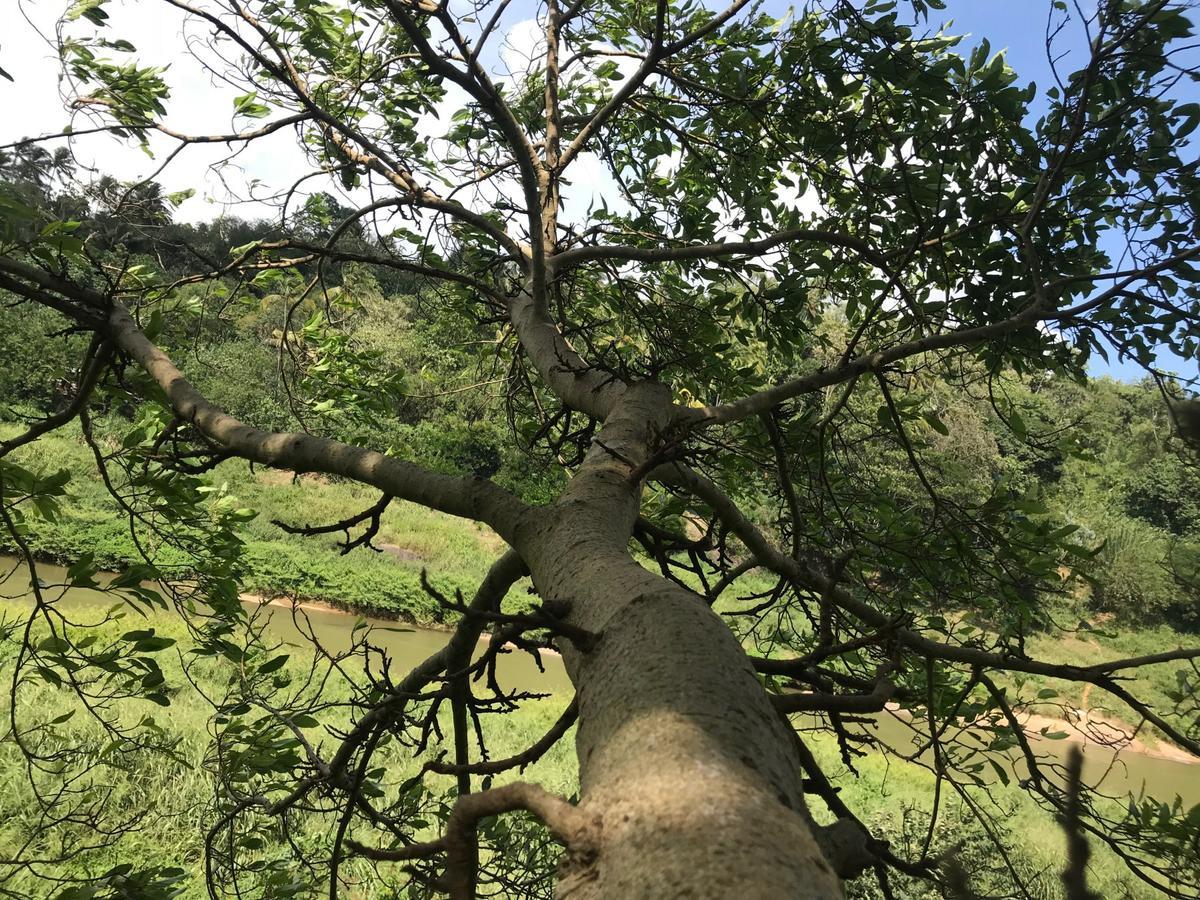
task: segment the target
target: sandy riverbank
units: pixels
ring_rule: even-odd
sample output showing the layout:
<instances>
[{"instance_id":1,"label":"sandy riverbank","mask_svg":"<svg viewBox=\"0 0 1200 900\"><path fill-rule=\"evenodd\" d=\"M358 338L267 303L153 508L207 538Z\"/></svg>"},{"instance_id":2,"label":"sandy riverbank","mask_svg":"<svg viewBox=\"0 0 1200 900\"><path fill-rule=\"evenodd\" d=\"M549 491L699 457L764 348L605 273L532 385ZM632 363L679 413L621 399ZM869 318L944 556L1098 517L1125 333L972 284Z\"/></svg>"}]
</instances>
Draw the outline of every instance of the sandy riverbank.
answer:
<instances>
[{"instance_id":1,"label":"sandy riverbank","mask_svg":"<svg viewBox=\"0 0 1200 900\"><path fill-rule=\"evenodd\" d=\"M1071 720L1051 717L1020 710L1016 713L1024 731L1033 742L1049 740L1041 735L1043 730L1049 733L1064 733L1068 736L1060 740L1085 746L1094 746L1187 764L1200 765L1200 758L1166 741L1147 742L1138 737L1135 729L1125 722L1107 717L1093 710L1078 710L1079 716Z\"/></svg>"}]
</instances>

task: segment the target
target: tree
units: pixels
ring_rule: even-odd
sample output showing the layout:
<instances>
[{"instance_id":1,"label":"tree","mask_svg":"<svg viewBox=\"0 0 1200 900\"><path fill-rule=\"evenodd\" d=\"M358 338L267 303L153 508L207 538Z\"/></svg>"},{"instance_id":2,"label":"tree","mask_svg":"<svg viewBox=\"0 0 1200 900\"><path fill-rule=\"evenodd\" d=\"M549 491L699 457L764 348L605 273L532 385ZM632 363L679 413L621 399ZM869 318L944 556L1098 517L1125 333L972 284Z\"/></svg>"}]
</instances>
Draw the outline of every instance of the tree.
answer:
<instances>
[{"instance_id":1,"label":"tree","mask_svg":"<svg viewBox=\"0 0 1200 900\"><path fill-rule=\"evenodd\" d=\"M146 0L186 15L196 52L239 90L233 116L264 121L223 135L186 135L162 123L170 93L163 71L138 65L130 44L106 35L105 0L83 0L70 10L60 46L89 129L141 143L245 145L290 130L317 172L335 176L354 205L326 235L256 240L177 279L93 250L75 226L6 197L0 289L54 311L91 339L74 400L3 447L3 453L82 416L97 389L141 398L137 430L99 465L122 467L139 491L121 494L131 516L193 556L193 575L172 587L180 604L202 598L201 647L221 655L237 619L235 509L207 511L196 478L218 458L351 479L394 497L488 524L509 546L470 602L442 597L462 618L444 649L403 678L375 680L354 698L351 726L313 738L307 711L262 699L275 658L242 650L243 692L218 710L230 769L208 837L212 881L261 876L283 893L284 871L249 865L263 834L304 810L334 814L328 843L305 857L335 893L345 857L407 863L456 898L474 895L488 819L517 809L533 813L565 847L557 890L569 897L832 897L864 870L952 881L928 846L907 858L867 832L810 755L788 715L819 712L854 759L852 716L896 702L928 731L938 783L960 790L967 771L954 723L996 746L1017 743L1031 768L1024 785L1081 832L1113 846L1140 876L1171 896L1197 896L1195 818L1114 817L1070 793L1036 757L1013 713L1020 689L997 682L1012 674L1082 681L1120 701L1178 745L1198 753L1193 649L1074 666L1029 657L1025 629L1088 551L1001 477L987 497L943 497L921 461L928 435L947 432L932 383L991 388L997 415L1020 441L1037 441L1002 388L1005 373L1084 379L1089 358L1110 348L1142 364L1179 403L1183 389L1155 367L1156 351L1197 355L1197 162L1185 159L1200 107L1176 101L1178 84L1195 78L1184 2L1106 0L1085 20L1052 3L1048 33L1075 46L1079 67L1039 94L983 44L963 59L957 39L922 25L938 2L811 2L778 19L745 0L716 12L692 0L539 4L540 38L526 70L502 73L494 51L509 5L363 0L348 3ZM554 502L534 506L485 479L450 476L315 432L263 432L200 393L155 337L188 314L175 292L204 280L242 291L286 268L305 273L294 302L322 294L329 267L349 261L419 279L427 301L475 326L496 328L515 438L564 463L571 480ZM495 644L549 635L575 683L580 796L576 805L523 781L474 792L472 778L503 767L470 759L469 718L488 707L465 678L476 639L491 626ZM429 725L440 703L452 705L458 799L439 839L416 842L405 805L419 786L382 790L371 760L381 742ZM72 640L40 601L50 635L26 660L85 693L101 691L95 651ZM34 570L19 518L64 486L4 463L5 523ZM1149 664L1184 664L1178 709L1155 710L1122 677ZM755 568L776 579L750 618L715 613L717 597ZM327 340L312 392L319 412L321 383L351 384L370 362ZM103 690L136 694L151 644L112 656ZM589 164L608 172L619 194L581 213L573 205ZM541 602L532 614L504 611L504 595L527 571ZM335 313L281 336L284 348L337 333ZM369 391L340 391L338 412L377 417ZM698 540L683 533L680 515L689 511L713 527ZM861 454L889 442L902 474ZM137 589L154 566L125 577L115 589ZM654 572L630 552L635 539L661 568ZM512 767L562 736L565 721ZM372 509L340 525L370 526ZM816 826L818 803L838 822Z\"/></svg>"}]
</instances>

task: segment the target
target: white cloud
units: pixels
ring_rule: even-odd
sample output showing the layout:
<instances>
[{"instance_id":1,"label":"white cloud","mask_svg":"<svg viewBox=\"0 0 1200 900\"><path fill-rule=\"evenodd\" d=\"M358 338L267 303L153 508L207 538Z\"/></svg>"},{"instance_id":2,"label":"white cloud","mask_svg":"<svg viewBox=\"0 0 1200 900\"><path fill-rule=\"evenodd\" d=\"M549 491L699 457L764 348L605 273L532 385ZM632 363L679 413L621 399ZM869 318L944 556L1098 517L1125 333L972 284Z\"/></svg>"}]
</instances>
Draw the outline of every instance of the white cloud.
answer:
<instances>
[{"instance_id":1,"label":"white cloud","mask_svg":"<svg viewBox=\"0 0 1200 900\"><path fill-rule=\"evenodd\" d=\"M544 25L535 19L531 18L516 22L506 33L499 50L499 57L506 69L503 75L522 75L538 67L546 52L546 45Z\"/></svg>"},{"instance_id":2,"label":"white cloud","mask_svg":"<svg viewBox=\"0 0 1200 900\"><path fill-rule=\"evenodd\" d=\"M134 58L142 65L166 67L164 77L170 88L165 126L189 134L221 134L255 125L244 120L233 122L233 99L241 90L216 78L188 51L187 40L201 36L198 27L186 25L181 14L162 3L111 2L104 7L110 16L106 36L127 39L138 49L135 55L112 53L114 60ZM189 146L156 177L167 193L193 188L196 196L182 204L176 216L185 221L209 220L226 210L248 217L271 215L272 206L260 203L231 205L250 194L255 179L282 189L311 169L291 130L284 130L249 146L217 144ZM0 143L61 131L68 125L79 131L95 123L86 113L67 109L67 84L62 81L57 51L47 42L66 4L28 3L21 7L29 18L13 16L0 48L3 67L13 75L14 82L0 80L0 105L7 113L0 121ZM78 136L66 141L81 166L128 181L151 177L178 142L158 133L149 139L153 159L127 141L99 134ZM82 37L95 31L89 22L70 23L66 33ZM232 156L230 165L214 169Z\"/></svg>"},{"instance_id":3,"label":"white cloud","mask_svg":"<svg viewBox=\"0 0 1200 900\"><path fill-rule=\"evenodd\" d=\"M247 144L192 145L184 149L161 174L154 175L178 142L158 133L149 138L153 159L132 143L103 134L81 135L59 141L70 146L80 166L130 182L153 176L168 193L194 188L196 196L182 203L176 215L182 221L207 221L226 211L247 218L276 215L277 205L266 201L313 169L290 128ZM234 97L245 90L215 77L188 49L189 40L202 49L201 57L220 65L201 42L206 36L202 23L190 22L166 4L132 0L109 0L107 36L124 38L136 46L138 64L166 67L164 77L171 89L164 125L187 134L222 134L259 125L261 121L233 120ZM7 113L0 121L0 144L62 130L69 125L79 132L90 124L86 113L68 109L68 85L60 82L60 62L50 41L65 4L39 2L21 6L30 19L12 15L0 45L0 64L16 78L14 83L0 79L0 105ZM611 211L626 212L628 208L607 165L592 152L581 153L569 169L564 194L563 224L582 224L589 208L605 203ZM529 70L545 47L543 28L534 18L515 21L503 34L493 61L499 81ZM475 210L485 211L503 200L524 206L523 195L515 179L507 176L457 195ZM461 88L451 85L434 113L420 117L416 132L435 141L449 129L452 114L469 100ZM342 193L332 180L322 176L306 182L300 195L324 189ZM96 31L87 21L68 25L68 33L83 37ZM370 191L360 188L351 199L367 203ZM620 60L622 72L629 68L629 60Z\"/></svg>"}]
</instances>

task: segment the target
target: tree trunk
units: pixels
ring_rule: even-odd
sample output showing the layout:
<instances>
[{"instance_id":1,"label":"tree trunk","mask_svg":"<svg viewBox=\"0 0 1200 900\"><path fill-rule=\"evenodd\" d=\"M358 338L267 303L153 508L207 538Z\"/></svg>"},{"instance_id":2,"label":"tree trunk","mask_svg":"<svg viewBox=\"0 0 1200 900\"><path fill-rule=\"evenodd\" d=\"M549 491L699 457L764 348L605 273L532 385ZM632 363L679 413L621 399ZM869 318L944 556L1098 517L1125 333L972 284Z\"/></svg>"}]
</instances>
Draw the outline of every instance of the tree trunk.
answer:
<instances>
[{"instance_id":1,"label":"tree trunk","mask_svg":"<svg viewBox=\"0 0 1200 900\"><path fill-rule=\"evenodd\" d=\"M581 783L581 808L594 814L601 825L598 852L589 858L567 858L560 873L559 897L579 898L841 898L841 885L821 852L804 805L801 773L791 732L773 708L737 639L699 596L643 568L629 554L628 541L639 507L641 485L636 470L649 458L670 396L658 385L633 387L613 411L583 466L560 501L535 513L518 530L518 545L543 600L569 605L566 621L599 636L591 648L564 647L564 659L580 700L577 745Z\"/></svg>"}]
</instances>

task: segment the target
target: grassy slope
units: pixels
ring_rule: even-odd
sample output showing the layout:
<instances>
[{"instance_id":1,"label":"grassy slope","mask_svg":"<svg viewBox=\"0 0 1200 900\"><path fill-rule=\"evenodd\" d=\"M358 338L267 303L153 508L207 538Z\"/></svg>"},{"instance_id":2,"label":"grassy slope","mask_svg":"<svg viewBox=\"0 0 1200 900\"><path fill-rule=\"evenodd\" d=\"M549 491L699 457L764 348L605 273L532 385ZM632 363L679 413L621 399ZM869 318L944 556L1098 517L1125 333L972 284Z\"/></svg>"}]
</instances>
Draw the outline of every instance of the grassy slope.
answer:
<instances>
[{"instance_id":1,"label":"grassy slope","mask_svg":"<svg viewBox=\"0 0 1200 900\"><path fill-rule=\"evenodd\" d=\"M259 513L244 530L248 573L243 585L248 592L321 600L357 610L434 626L445 620L443 613L420 586L420 571L425 567L433 584L446 594L460 589L469 596L503 548L502 541L486 527L397 500L384 514L376 545L407 550L405 557L359 549L345 557L338 552L338 535L307 537L289 535L271 523L273 519L295 524L321 524L337 521L374 503L378 495L360 486L309 476L294 484L288 473L259 469L252 472L244 463L228 462L217 468L212 479ZM125 522L93 472L91 453L74 432L64 429L23 450L18 461L45 471L64 467L75 473L62 521L40 526L35 545L50 557L67 562L90 550L104 566L117 567L138 558ZM1167 627L1147 629L1081 632L1073 637L1031 635L1028 646L1031 656L1057 662L1085 665L1104 659L1140 655L1181 646L1184 638ZM1062 707L1084 707L1083 685L1032 677L1018 696L1031 699L1042 686L1060 692L1038 710L1051 718L1063 715ZM1173 705L1165 693L1176 687L1175 666L1167 665L1138 671L1137 694L1160 711L1169 712ZM1093 690L1086 703L1125 721L1137 721L1125 705ZM742 593L764 590L771 582L764 576L750 575L739 584ZM729 609L745 606L730 589L718 606ZM19 430L17 426L0 424L0 440ZM518 602L525 594L518 590L511 595ZM1142 736L1156 737L1154 729L1147 729Z\"/></svg>"},{"instance_id":2,"label":"grassy slope","mask_svg":"<svg viewBox=\"0 0 1200 900\"><path fill-rule=\"evenodd\" d=\"M502 549L499 539L486 528L400 501L393 502L384 515L376 544L406 551L403 559L390 552L376 553L360 550L343 557L336 546L341 534L306 537L289 535L270 522L276 519L292 524L329 524L372 505L379 496L359 486L306 476L296 485L286 473L260 469L252 471L243 463L231 461L219 466L212 475L212 484L224 487L259 514L244 529L248 573L243 586L251 592L322 600L429 624L440 622L443 614L420 586L420 570L426 567L434 584L442 591L473 590ZM18 462L39 472L66 468L74 474L61 520L53 524L35 523L34 547L53 560L68 562L91 551L103 567L116 568L139 559L126 521L96 475L90 451L73 431L64 429L14 454ZM0 439L19 431L15 425L0 425Z\"/></svg>"},{"instance_id":3,"label":"grassy slope","mask_svg":"<svg viewBox=\"0 0 1200 900\"><path fill-rule=\"evenodd\" d=\"M308 477L296 485L285 475L229 462L218 469L213 479L260 514L244 528L250 569L247 590L332 601L425 623L439 621L442 613L418 585L422 566L443 590L472 590L501 549L498 539L485 528L403 503L394 503L385 514L376 543L405 549L416 559L358 551L347 557L338 553L334 537L303 538L287 535L269 522L274 518L293 523L328 523L370 505L377 497L357 486ZM211 710L194 691L184 689L176 695L168 725L181 740L181 761L171 762L158 757L128 760L111 775L125 804L153 809L157 821L138 843L164 865L183 864L198 872L201 849L195 822L212 790L203 765ZM91 471L90 453L75 435L64 432L41 441L22 461L39 469L67 468L77 473L61 522L40 528L36 543L48 554L67 561L90 549L104 565L115 566L137 557L125 524ZM897 841L921 841L919 810L926 808L932 784L929 774L911 767L888 767L880 757L870 756L858 762L860 776L840 779L844 798ZM1023 793L999 790L992 793L1022 846L1021 865L1031 871L1047 867L1045 896L1057 896L1056 868L1061 840L1057 827ZM1135 655L1177 645L1180 637L1166 628L1143 632L1121 631L1113 635L1083 634L1076 638L1030 641L1031 654L1062 662L1089 663L1103 656ZM31 807L22 769L9 743L0 748L0 852L13 844ZM562 704L555 701L502 718L489 739L495 755L519 750L546 729ZM569 794L576 778L568 740L528 775ZM1115 861L1102 853L1095 864L1103 896L1122 896L1130 884ZM1139 677L1138 690L1161 708L1174 679L1170 666ZM824 735L810 739L816 753L837 770L836 750ZM388 762L398 772L415 771L414 762L399 754ZM362 890L362 898L394 896L387 884ZM1079 687L1057 685L1068 703L1079 705ZM179 623L164 618L158 631L183 635ZM46 686L44 703L56 706L66 701ZM70 727L93 730L98 743L100 732L80 719ZM0 426L0 438L18 430L13 426ZM177 664L167 677L179 683ZM221 684L221 673L211 672L215 684ZM200 896L198 885L186 896ZM736 606L731 594L722 601Z\"/></svg>"},{"instance_id":4,"label":"grassy slope","mask_svg":"<svg viewBox=\"0 0 1200 900\"><path fill-rule=\"evenodd\" d=\"M120 721L130 726L149 714L178 743L175 759L160 753L105 750L110 738L69 691L37 682L22 689L20 708L42 721L44 709L75 714L61 729L70 743L89 747L94 782L113 787L109 809L117 812L146 811L148 819L115 850L82 857L67 868L74 873L97 877L118 863L135 861L140 866L180 866L188 872L186 900L208 897L203 888L203 835L213 794L213 779L209 765L213 708L203 695L220 698L234 675L232 664L220 658L189 659L189 679L184 679L182 661L191 642L183 623L172 614L152 614L149 620L129 613L124 619L92 629L104 641L132 628L154 628L159 636L176 639L176 647L156 654L170 688L171 706L166 710L146 701L126 701L119 710ZM11 741L0 742L0 859L7 858L21 845L40 818L21 755ZM557 696L510 716L489 718L488 746L497 759L518 752L540 737L566 706L567 697ZM574 792L576 783L571 742L565 740L526 774L562 794ZM349 896L362 900L399 896L394 882L402 878L401 866L387 868L383 880L360 861L347 864L347 876L362 883ZM414 760L408 749L392 744L378 751L376 762L386 767L390 784L415 775L424 759L446 748L434 743L423 757ZM52 840L35 847L51 857L56 846L74 847L91 840L90 825L59 829ZM24 873L2 886L19 896L52 897L58 892ZM299 844L329 835L330 819L299 816L296 826ZM311 663L311 654L294 650L285 670L302 680ZM13 640L0 640L0 679L8 680L14 646ZM72 607L75 622L101 621L105 607ZM0 616L10 621L28 611L28 604L0 600ZM335 700L346 695L345 684L334 676L322 697ZM337 741L321 728L308 729L310 738L329 747ZM321 713L323 725L344 726L345 715ZM0 717L7 723L9 696L6 690L0 698ZM430 776L431 782L447 792L453 779ZM285 849L268 846L263 855ZM57 865L48 867L50 874L61 870ZM449 731L448 718L441 727Z\"/></svg>"}]
</instances>

